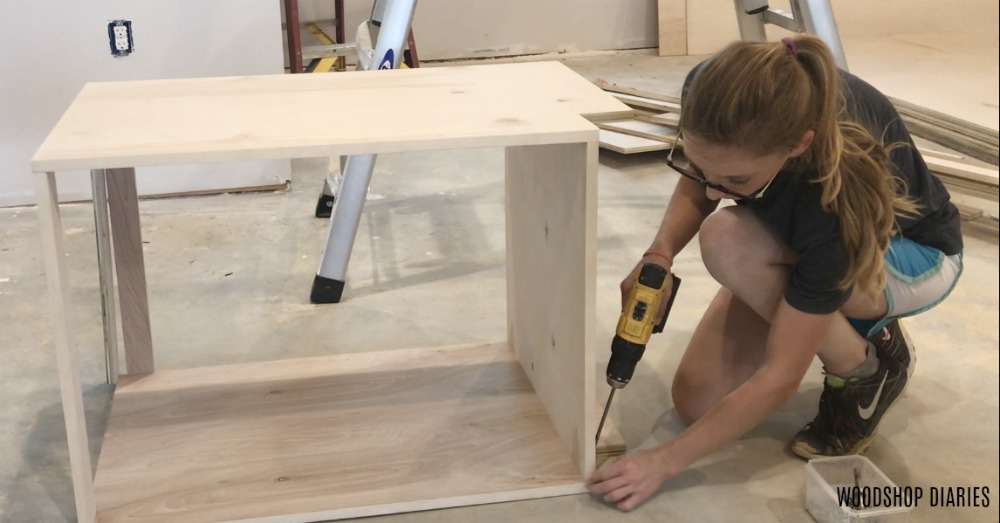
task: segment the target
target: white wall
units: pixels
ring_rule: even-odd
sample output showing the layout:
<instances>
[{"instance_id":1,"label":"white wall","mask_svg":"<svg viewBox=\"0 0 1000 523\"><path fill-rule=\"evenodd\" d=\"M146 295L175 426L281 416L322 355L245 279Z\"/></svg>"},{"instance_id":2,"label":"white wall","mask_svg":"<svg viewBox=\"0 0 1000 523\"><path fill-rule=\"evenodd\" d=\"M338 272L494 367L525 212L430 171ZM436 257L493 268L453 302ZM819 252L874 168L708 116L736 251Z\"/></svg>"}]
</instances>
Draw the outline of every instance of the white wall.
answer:
<instances>
[{"instance_id":1,"label":"white wall","mask_svg":"<svg viewBox=\"0 0 1000 523\"><path fill-rule=\"evenodd\" d=\"M32 204L35 199L29 159L85 82L98 81L283 73L283 61L280 0L178 0L149 2L134 0L0 0L0 206ZM269 185L282 182L289 177L289 161L233 163L136 170L140 194L155 194L223 188ZM135 52L126 58L111 57L106 24L113 19L132 20ZM58 181L62 200L90 199L89 177L84 173L61 173Z\"/></svg>"},{"instance_id":2,"label":"white wall","mask_svg":"<svg viewBox=\"0 0 1000 523\"><path fill-rule=\"evenodd\" d=\"M657 46L656 0L418 0L412 26L420 60L442 60L504 56L553 52L648 48ZM345 1L345 19L346 39L353 41L357 25L370 16L372 2ZM299 0L301 20L333 19L332 0Z\"/></svg>"},{"instance_id":3,"label":"white wall","mask_svg":"<svg viewBox=\"0 0 1000 523\"><path fill-rule=\"evenodd\" d=\"M280 0L181 0L149 2L121 0L0 0L0 206L28 204L35 200L29 164L30 157L85 81L281 73L284 60ZM421 60L438 60L611 49L657 47L656 0L420 0L417 4L413 27ZM947 6L927 0L897 0L873 3L867 0L831 0L852 68L876 80L888 65L906 67L887 56L882 61L861 59L888 53L884 35L892 35L894 45L933 45L927 42L961 39L960 49L984 49L992 63L962 62L963 66L996 68L997 3L990 0L955 0ZM288 162L253 162L139 170L139 188L142 195L274 184L288 179ZM692 55L711 52L738 36L731 0L688 0L689 48ZM106 33L107 21L120 18L133 21L136 52L128 58L111 58ZM924 78L893 94L947 112L941 88ZM987 96L986 111L955 115L996 128L995 80L972 96ZM89 177L60 175L60 188L64 199L89 199ZM369 16L372 2L345 1L347 39L353 41L356 26ZM332 0L299 0L301 21L333 18ZM947 77L947 66L968 54L938 53L940 60L927 62L923 69ZM986 39L969 40L970 27ZM788 0L773 0L776 7L786 7ZM933 38L923 33L935 26Z\"/></svg>"},{"instance_id":4,"label":"white wall","mask_svg":"<svg viewBox=\"0 0 1000 523\"><path fill-rule=\"evenodd\" d=\"M33 204L34 191L30 168L31 156L84 83L94 81L281 73L285 64L280 0L180 0L150 2L119 0L0 0L0 206ZM479 58L550 52L656 47L656 0L578 0L570 2L551 0L425 0L418 3L413 27L421 60ZM273 161L138 169L139 194L156 194L276 184L289 178L288 162ZM106 26L111 19L132 20L136 51L129 57L115 58L110 55ZM89 177L80 173L59 173L60 199L81 200L90 198ZM357 25L370 15L372 2L345 2L347 39L353 41ZM332 19L332 0L300 0L300 20Z\"/></svg>"}]
</instances>

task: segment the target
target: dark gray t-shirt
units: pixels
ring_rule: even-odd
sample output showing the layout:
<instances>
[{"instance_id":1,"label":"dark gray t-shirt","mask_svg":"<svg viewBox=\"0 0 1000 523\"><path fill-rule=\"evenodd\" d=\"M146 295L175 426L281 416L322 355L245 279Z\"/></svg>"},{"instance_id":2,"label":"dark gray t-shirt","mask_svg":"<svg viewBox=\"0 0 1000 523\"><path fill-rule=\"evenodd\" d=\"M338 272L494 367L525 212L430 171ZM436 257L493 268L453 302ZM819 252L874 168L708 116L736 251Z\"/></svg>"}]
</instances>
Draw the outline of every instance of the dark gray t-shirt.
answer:
<instances>
[{"instance_id":1,"label":"dark gray t-shirt","mask_svg":"<svg viewBox=\"0 0 1000 523\"><path fill-rule=\"evenodd\" d=\"M823 211L821 204L822 186L812 181L818 173L781 171L776 177L764 196L757 200L736 202L750 209L774 230L797 255L797 262L792 268L785 294L786 299L793 308L809 313L826 314L839 309L848 299L852 289L838 289L837 284L847 271L848 256L839 231L839 221L836 215ZM958 254L963 248L959 213L939 179L930 173L891 102L872 86L847 72L841 71L848 116L866 127L873 136L883 138L885 144L904 143L890 153L890 160L897 173L906 183L909 197L919 205L919 215L914 217L897 216L897 223L903 237L940 250L946 255ZM700 65L689 74L685 84L686 89Z\"/></svg>"}]
</instances>

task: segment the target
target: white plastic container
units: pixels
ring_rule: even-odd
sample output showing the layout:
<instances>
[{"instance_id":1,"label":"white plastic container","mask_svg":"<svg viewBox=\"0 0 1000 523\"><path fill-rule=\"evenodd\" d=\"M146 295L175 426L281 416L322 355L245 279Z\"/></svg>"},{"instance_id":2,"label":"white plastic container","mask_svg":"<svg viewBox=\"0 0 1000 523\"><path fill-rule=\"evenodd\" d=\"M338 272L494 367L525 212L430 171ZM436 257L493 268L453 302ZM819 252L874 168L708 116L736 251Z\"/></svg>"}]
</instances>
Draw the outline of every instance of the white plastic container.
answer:
<instances>
[{"instance_id":1,"label":"white plastic container","mask_svg":"<svg viewBox=\"0 0 1000 523\"><path fill-rule=\"evenodd\" d=\"M906 489L900 489L865 456L845 456L813 459L806 464L806 509L819 523L895 523L908 521L912 503L907 503Z\"/></svg>"}]
</instances>

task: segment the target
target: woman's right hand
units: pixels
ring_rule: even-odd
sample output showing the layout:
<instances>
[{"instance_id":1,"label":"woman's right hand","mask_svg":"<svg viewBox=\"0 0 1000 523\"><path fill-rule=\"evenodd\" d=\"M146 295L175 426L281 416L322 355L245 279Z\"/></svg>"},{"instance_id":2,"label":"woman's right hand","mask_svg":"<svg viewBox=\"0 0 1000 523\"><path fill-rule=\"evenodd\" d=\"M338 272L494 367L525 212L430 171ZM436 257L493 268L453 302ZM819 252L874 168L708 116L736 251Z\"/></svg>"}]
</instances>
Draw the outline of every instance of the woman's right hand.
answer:
<instances>
[{"instance_id":1,"label":"woman's right hand","mask_svg":"<svg viewBox=\"0 0 1000 523\"><path fill-rule=\"evenodd\" d=\"M624 280L620 284L622 304L622 311L625 308L628 297L636 278L642 267L647 263L652 263L664 268L670 275L672 268L672 259L665 255L653 251L649 251L644 254L642 258ZM672 291L671 285L666 285L663 296L656 314L656 323L660 322L664 313Z\"/></svg>"}]
</instances>

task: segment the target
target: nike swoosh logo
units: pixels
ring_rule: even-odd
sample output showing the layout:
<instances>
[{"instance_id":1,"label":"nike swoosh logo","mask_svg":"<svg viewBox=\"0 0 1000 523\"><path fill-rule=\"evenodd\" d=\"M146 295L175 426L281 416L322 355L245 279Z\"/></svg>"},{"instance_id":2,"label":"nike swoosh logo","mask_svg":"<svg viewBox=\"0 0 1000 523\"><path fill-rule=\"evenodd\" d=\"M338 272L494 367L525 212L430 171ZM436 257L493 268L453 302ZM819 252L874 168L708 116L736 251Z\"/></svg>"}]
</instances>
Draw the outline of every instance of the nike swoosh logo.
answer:
<instances>
[{"instance_id":1,"label":"nike swoosh logo","mask_svg":"<svg viewBox=\"0 0 1000 523\"><path fill-rule=\"evenodd\" d=\"M862 408L859 404L858 408L858 412L861 419L866 420L870 419L876 409L883 390L883 388L888 376L888 371L884 375L879 387L873 400L868 407Z\"/></svg>"}]
</instances>

